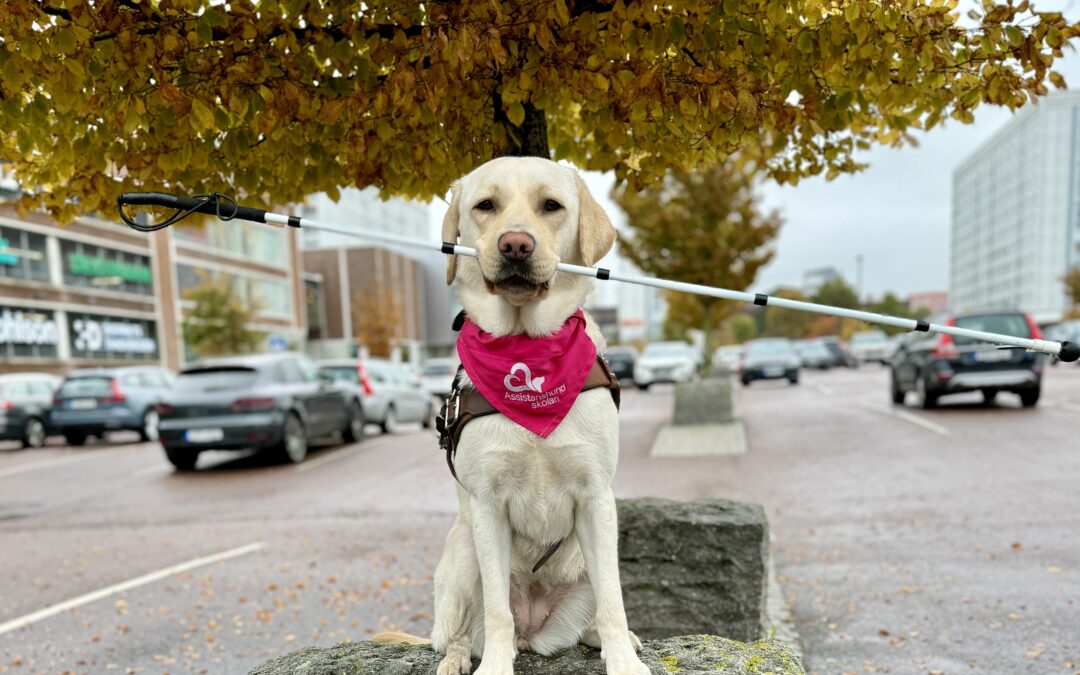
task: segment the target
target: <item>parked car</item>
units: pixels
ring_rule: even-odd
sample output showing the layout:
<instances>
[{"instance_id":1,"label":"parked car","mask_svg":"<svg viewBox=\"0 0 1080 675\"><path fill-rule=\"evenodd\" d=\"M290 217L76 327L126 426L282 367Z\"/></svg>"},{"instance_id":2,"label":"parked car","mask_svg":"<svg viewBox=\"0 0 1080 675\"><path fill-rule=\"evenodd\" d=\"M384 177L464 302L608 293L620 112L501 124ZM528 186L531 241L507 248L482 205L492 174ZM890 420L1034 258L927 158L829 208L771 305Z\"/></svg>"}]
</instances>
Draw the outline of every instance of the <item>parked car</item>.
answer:
<instances>
[{"instance_id":1,"label":"parked car","mask_svg":"<svg viewBox=\"0 0 1080 675\"><path fill-rule=\"evenodd\" d=\"M670 383L690 381L697 372L698 355L688 343L675 341L648 344L642 355L635 361L633 379L638 388L646 391L651 384L666 382Z\"/></svg>"},{"instance_id":2,"label":"parked car","mask_svg":"<svg viewBox=\"0 0 1080 675\"><path fill-rule=\"evenodd\" d=\"M50 415L53 396L63 379L55 375L40 373L17 373L0 376L0 440L19 440L25 448L40 448L44 443L46 438L52 431Z\"/></svg>"},{"instance_id":3,"label":"parked car","mask_svg":"<svg viewBox=\"0 0 1080 675\"><path fill-rule=\"evenodd\" d=\"M612 371L618 379L632 379L634 374L634 365L638 355L637 350L630 346L611 346L604 354L605 357Z\"/></svg>"},{"instance_id":4,"label":"parked car","mask_svg":"<svg viewBox=\"0 0 1080 675\"><path fill-rule=\"evenodd\" d=\"M1044 360L1042 354L1019 349L1001 349L992 344L961 337L955 337L943 334L912 333L902 342L891 363L890 397L894 404L904 404L908 392L916 392L918 405L923 408L934 408L941 396L962 392L981 391L986 402L991 402L1000 391L1017 393L1026 408L1036 405L1040 395ZM1026 338L1042 339L1039 328L1028 314L1018 311L1003 311L951 315L933 318L931 322L968 329L994 332Z\"/></svg>"},{"instance_id":5,"label":"parked car","mask_svg":"<svg viewBox=\"0 0 1080 675\"><path fill-rule=\"evenodd\" d=\"M247 449L272 451L280 461L298 463L304 461L311 440L338 434L347 442L359 441L363 435L364 411L360 400L351 388L341 386L328 377L322 376L313 362L304 355L286 352L259 355L214 358L199 361L182 371L174 388L158 407L160 418L160 441L170 462L179 470L194 470L200 452L210 449L238 450Z\"/></svg>"},{"instance_id":6,"label":"parked car","mask_svg":"<svg viewBox=\"0 0 1080 675\"><path fill-rule=\"evenodd\" d=\"M50 419L54 428L64 436L69 445L82 446L89 436L104 437L105 432L115 430L133 430L138 432L144 441L158 440L159 413L156 408L173 384L175 377L170 371L156 366L134 366L130 367L102 368L75 371L69 374L55 393Z\"/></svg>"},{"instance_id":7,"label":"parked car","mask_svg":"<svg viewBox=\"0 0 1080 675\"><path fill-rule=\"evenodd\" d=\"M793 345L800 359L802 367L809 368L824 369L828 369L832 367L834 360L834 355L822 341L817 339L796 340Z\"/></svg>"},{"instance_id":8,"label":"parked car","mask_svg":"<svg viewBox=\"0 0 1080 675\"><path fill-rule=\"evenodd\" d=\"M712 358L712 365L725 371L731 373L738 372L741 362L744 349L742 345L726 345L717 348L714 352Z\"/></svg>"},{"instance_id":9,"label":"parked car","mask_svg":"<svg viewBox=\"0 0 1080 675\"><path fill-rule=\"evenodd\" d=\"M432 427L437 408L434 398L422 387L420 380L409 374L402 365L384 359L371 358L363 360L352 359L319 361L320 371L336 380L347 384L362 397L366 421L378 424L384 433L395 433L401 423L420 422L424 428Z\"/></svg>"},{"instance_id":10,"label":"parked car","mask_svg":"<svg viewBox=\"0 0 1080 675\"><path fill-rule=\"evenodd\" d=\"M892 348L885 333L879 330L872 330L855 333L849 343L850 351L859 364L874 362L886 364Z\"/></svg>"},{"instance_id":11,"label":"parked car","mask_svg":"<svg viewBox=\"0 0 1080 675\"><path fill-rule=\"evenodd\" d=\"M801 364L800 358L791 340L784 338L763 338L746 342L740 378L745 387L755 380L772 379L786 379L793 385L798 383Z\"/></svg>"},{"instance_id":12,"label":"parked car","mask_svg":"<svg viewBox=\"0 0 1080 675\"><path fill-rule=\"evenodd\" d=\"M452 390L455 376L460 363L457 358L434 358L425 361L420 371L420 381L426 391L435 397L444 398L449 396Z\"/></svg>"},{"instance_id":13,"label":"parked car","mask_svg":"<svg viewBox=\"0 0 1080 675\"><path fill-rule=\"evenodd\" d=\"M858 363L845 346L838 336L824 336L817 339L823 343L833 356L832 366L837 367L845 367L852 368L857 367Z\"/></svg>"}]
</instances>

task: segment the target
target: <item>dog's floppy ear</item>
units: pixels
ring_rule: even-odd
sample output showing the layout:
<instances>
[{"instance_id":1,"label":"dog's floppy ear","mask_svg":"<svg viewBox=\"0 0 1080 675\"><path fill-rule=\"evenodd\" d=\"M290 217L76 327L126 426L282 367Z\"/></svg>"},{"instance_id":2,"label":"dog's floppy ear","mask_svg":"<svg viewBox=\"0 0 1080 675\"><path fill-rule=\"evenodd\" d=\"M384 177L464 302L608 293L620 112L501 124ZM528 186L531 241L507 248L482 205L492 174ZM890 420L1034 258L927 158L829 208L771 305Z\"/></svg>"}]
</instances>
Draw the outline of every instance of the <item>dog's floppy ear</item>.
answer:
<instances>
[{"instance_id":1,"label":"dog's floppy ear","mask_svg":"<svg viewBox=\"0 0 1080 675\"><path fill-rule=\"evenodd\" d=\"M442 228L442 242L453 244L458 243L460 215L459 211L460 199L460 184L456 182L451 186L452 194L452 199L448 210L444 217ZM449 255L447 259L447 265L446 280L448 285L452 284L456 275L457 256Z\"/></svg>"},{"instance_id":2,"label":"dog's floppy ear","mask_svg":"<svg viewBox=\"0 0 1080 675\"><path fill-rule=\"evenodd\" d=\"M579 244L584 266L592 266L602 258L611 250L616 238L616 232L607 215L590 193L583 179L578 174L577 179L580 197L579 214Z\"/></svg>"}]
</instances>

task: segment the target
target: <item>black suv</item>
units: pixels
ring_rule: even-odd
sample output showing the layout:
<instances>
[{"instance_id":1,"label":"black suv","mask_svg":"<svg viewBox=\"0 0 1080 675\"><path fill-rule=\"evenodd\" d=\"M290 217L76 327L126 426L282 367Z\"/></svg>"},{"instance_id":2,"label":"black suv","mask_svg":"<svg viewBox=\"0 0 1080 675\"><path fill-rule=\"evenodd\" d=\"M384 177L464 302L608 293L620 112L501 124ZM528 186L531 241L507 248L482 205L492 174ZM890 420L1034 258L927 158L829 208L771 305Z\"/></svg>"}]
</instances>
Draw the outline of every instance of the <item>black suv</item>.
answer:
<instances>
[{"instance_id":1,"label":"black suv","mask_svg":"<svg viewBox=\"0 0 1080 675\"><path fill-rule=\"evenodd\" d=\"M1001 391L1017 393L1025 407L1036 406L1040 395L1044 358L1042 354L1019 349L1002 349L995 345L967 338L938 334L912 333L905 336L892 358L890 392L892 403L904 404L907 392L916 391L918 405L923 408L934 408L941 396L954 393L980 391L988 404ZM1027 313L1016 311L970 313L930 317L929 322L972 330L993 332L1025 338L1041 339L1039 328Z\"/></svg>"}]
</instances>

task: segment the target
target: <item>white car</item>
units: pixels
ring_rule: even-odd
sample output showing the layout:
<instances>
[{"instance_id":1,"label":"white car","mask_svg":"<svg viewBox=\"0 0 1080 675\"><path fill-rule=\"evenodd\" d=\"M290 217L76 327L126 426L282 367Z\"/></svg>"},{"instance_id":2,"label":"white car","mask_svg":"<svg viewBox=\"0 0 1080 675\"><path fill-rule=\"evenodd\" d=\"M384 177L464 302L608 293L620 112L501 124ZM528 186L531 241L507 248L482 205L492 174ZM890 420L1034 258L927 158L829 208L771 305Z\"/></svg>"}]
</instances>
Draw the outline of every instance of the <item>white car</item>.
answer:
<instances>
[{"instance_id":1,"label":"white car","mask_svg":"<svg viewBox=\"0 0 1080 675\"><path fill-rule=\"evenodd\" d=\"M643 353L634 364L634 382L640 389L645 390L652 384L664 382L669 383L685 382L692 379L697 371L698 358L692 347L684 342L660 342L647 345Z\"/></svg>"},{"instance_id":2,"label":"white car","mask_svg":"<svg viewBox=\"0 0 1080 675\"><path fill-rule=\"evenodd\" d=\"M419 379L422 385L428 392L437 397L446 397L450 395L459 364L458 358L433 358L425 361L420 371Z\"/></svg>"},{"instance_id":3,"label":"white car","mask_svg":"<svg viewBox=\"0 0 1080 675\"><path fill-rule=\"evenodd\" d=\"M713 367L720 368L727 372L737 372L741 364L743 349L742 345L725 345L717 348L713 353L712 362Z\"/></svg>"},{"instance_id":4,"label":"white car","mask_svg":"<svg viewBox=\"0 0 1080 675\"><path fill-rule=\"evenodd\" d=\"M885 364L893 351L885 332L878 330L855 333L849 343L849 350L859 363L877 362Z\"/></svg>"}]
</instances>

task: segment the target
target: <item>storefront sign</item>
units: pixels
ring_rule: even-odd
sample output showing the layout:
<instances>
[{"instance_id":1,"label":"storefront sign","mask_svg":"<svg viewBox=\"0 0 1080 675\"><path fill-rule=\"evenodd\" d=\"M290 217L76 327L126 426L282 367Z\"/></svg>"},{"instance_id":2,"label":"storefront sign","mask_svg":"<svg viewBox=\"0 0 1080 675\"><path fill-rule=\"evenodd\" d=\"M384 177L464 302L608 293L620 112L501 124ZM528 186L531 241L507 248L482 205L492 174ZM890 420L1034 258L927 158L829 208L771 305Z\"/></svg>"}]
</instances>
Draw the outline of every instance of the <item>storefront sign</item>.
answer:
<instances>
[{"instance_id":1,"label":"storefront sign","mask_svg":"<svg viewBox=\"0 0 1080 675\"><path fill-rule=\"evenodd\" d=\"M134 264L79 254L69 254L67 258L69 269L72 274L100 278L114 277L124 281L135 283L152 284L152 274L149 266Z\"/></svg>"},{"instance_id":2,"label":"storefront sign","mask_svg":"<svg viewBox=\"0 0 1080 675\"><path fill-rule=\"evenodd\" d=\"M0 311L0 344L29 345L56 345L58 341L58 330L51 312L5 308Z\"/></svg>"},{"instance_id":3,"label":"storefront sign","mask_svg":"<svg viewBox=\"0 0 1080 675\"><path fill-rule=\"evenodd\" d=\"M82 357L143 358L156 356L158 348L153 328L153 322L105 317L92 315L72 315L71 322L72 355Z\"/></svg>"}]
</instances>

